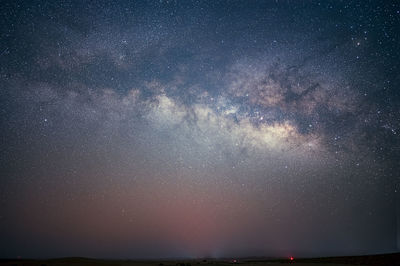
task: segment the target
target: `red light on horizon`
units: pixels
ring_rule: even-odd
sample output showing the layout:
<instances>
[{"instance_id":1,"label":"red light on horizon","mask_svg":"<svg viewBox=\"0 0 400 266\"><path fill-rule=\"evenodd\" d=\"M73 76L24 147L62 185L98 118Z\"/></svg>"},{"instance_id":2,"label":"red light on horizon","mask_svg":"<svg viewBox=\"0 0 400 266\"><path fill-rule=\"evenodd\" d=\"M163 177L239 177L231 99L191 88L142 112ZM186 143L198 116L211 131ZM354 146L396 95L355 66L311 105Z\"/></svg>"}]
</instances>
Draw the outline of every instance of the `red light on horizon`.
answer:
<instances>
[{"instance_id":1,"label":"red light on horizon","mask_svg":"<svg viewBox=\"0 0 400 266\"><path fill-rule=\"evenodd\" d=\"M293 261L294 259L292 255L290 258L290 261Z\"/></svg>"}]
</instances>

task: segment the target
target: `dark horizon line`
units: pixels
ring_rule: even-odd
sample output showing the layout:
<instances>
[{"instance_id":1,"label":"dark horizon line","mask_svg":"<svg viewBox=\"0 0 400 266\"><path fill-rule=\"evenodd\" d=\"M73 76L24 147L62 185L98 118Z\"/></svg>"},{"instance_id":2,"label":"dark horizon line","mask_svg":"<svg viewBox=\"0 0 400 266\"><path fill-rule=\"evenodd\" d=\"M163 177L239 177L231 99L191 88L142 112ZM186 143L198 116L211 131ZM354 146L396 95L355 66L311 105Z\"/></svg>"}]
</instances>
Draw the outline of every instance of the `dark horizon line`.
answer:
<instances>
[{"instance_id":1,"label":"dark horizon line","mask_svg":"<svg viewBox=\"0 0 400 266\"><path fill-rule=\"evenodd\" d=\"M241 260L242 261L250 261L257 262L268 261L272 260L276 261L283 260L287 260L291 257L273 256L256 256L234 257L223 257L219 258L215 257L200 257L196 258L190 257L159 258L150 259L148 258L104 258L73 256L69 257L37 258L0 258L0 262L20 260L20 261L24 261L33 260L33 261L40 260L52 261L53 260L72 260L76 259L83 260L92 260L115 261L120 261L144 262L172 261L195 261L204 260L229 261L235 259L239 264ZM400 251L396 252L384 253L375 253L359 255L344 255L319 257L301 256L297 256L294 258L303 260L312 259L330 259L353 258L372 257L389 256L393 256L398 255L400 258Z\"/></svg>"}]
</instances>

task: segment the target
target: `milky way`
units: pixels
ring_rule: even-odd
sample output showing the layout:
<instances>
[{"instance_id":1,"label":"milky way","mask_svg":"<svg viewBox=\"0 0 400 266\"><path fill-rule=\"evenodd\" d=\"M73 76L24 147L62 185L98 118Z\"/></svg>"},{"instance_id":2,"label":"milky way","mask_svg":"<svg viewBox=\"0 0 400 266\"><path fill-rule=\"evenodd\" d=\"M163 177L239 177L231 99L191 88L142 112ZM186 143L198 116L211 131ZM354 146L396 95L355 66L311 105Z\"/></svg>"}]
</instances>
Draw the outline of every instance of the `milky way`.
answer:
<instances>
[{"instance_id":1,"label":"milky way","mask_svg":"<svg viewBox=\"0 0 400 266\"><path fill-rule=\"evenodd\" d=\"M75 256L127 258L262 256L318 256L392 252L397 250L400 219L398 189L399 167L400 5L394 1L358 1L158 1L151 2L97 1L83 3L72 1L26 3L22 1L6 1L1 5L0 80L1 143L0 162L0 257L40 257Z\"/></svg>"}]
</instances>

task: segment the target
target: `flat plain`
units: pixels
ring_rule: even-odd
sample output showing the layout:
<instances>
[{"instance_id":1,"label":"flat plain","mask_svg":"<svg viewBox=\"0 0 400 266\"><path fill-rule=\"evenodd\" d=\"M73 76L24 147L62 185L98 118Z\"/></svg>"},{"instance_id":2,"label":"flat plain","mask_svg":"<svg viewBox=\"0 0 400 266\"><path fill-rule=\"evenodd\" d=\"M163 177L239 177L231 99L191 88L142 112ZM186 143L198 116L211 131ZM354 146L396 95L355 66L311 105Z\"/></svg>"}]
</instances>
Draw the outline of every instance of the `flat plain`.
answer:
<instances>
[{"instance_id":1,"label":"flat plain","mask_svg":"<svg viewBox=\"0 0 400 266\"><path fill-rule=\"evenodd\" d=\"M150 260L146 261L142 260L112 260L84 258L68 258L46 259L39 260L33 259L0 259L0 265L21 266L34 266L38 265L43 266L68 266L66 265L81 266L86 265L90 266L99 265L122 266L232 266L238 264L238 266L261 266L265 265L270 266L288 265L309 266L319 266L326 265L330 266L359 265L382 265L393 266L400 265L400 253L392 253L390 254L358 256L331 257L317 258L302 258L290 260L291 259L266 259L262 258L252 259L210 259L188 260Z\"/></svg>"}]
</instances>

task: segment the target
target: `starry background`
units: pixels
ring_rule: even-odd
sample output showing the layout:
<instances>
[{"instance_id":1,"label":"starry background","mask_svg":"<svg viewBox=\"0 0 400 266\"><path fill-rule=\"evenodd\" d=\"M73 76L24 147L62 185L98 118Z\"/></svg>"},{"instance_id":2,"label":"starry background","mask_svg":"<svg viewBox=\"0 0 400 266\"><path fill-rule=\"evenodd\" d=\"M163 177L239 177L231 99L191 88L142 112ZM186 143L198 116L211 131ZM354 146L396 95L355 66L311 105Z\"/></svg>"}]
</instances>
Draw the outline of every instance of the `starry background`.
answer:
<instances>
[{"instance_id":1,"label":"starry background","mask_svg":"<svg viewBox=\"0 0 400 266\"><path fill-rule=\"evenodd\" d=\"M400 225L398 204L400 111L400 3L395 1L46 1L1 1L0 14L0 174L0 256L13 258L75 256L126 258L261 256L318 256L397 252Z\"/></svg>"}]
</instances>

